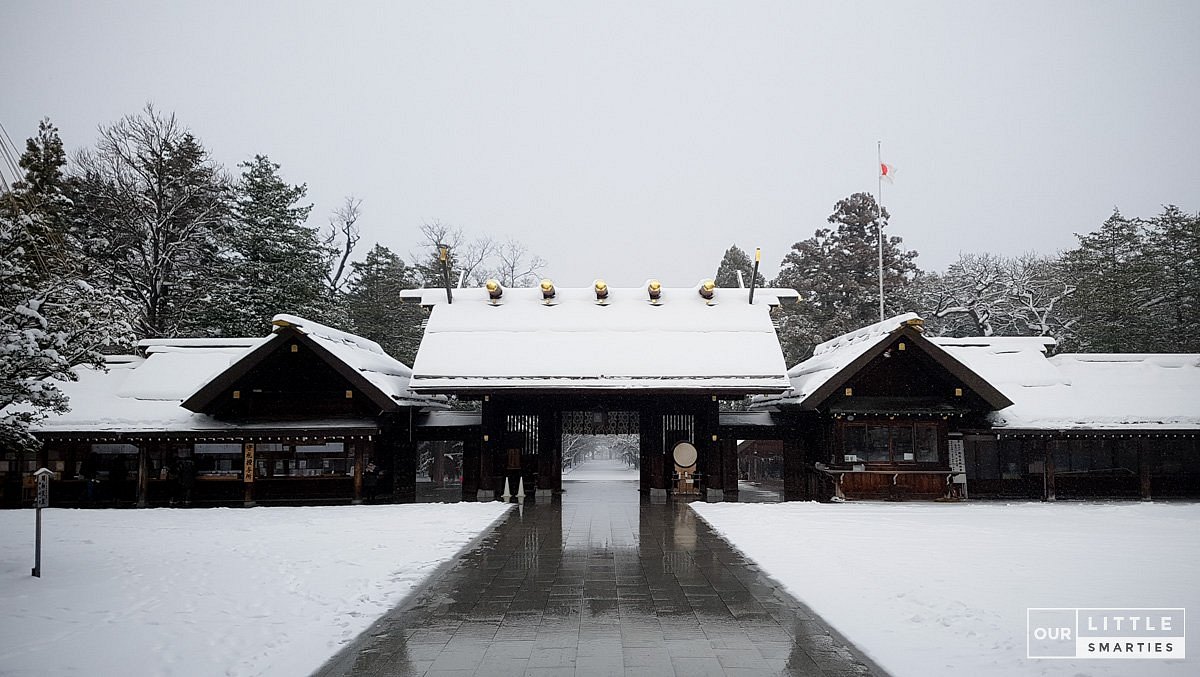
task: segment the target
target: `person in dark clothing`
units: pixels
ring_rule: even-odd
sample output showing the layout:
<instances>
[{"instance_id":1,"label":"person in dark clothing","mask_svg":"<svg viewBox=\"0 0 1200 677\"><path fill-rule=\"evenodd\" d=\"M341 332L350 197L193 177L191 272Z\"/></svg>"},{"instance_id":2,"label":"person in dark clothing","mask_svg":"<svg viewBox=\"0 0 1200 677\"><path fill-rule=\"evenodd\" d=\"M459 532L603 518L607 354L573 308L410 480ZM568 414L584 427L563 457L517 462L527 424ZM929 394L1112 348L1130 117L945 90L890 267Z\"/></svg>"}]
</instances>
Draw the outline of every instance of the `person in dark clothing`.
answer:
<instances>
[{"instance_id":1,"label":"person in dark clothing","mask_svg":"<svg viewBox=\"0 0 1200 677\"><path fill-rule=\"evenodd\" d=\"M363 472L363 485L368 500L372 501L376 500L378 490L379 474L378 469L373 462L369 462Z\"/></svg>"},{"instance_id":2,"label":"person in dark clothing","mask_svg":"<svg viewBox=\"0 0 1200 677\"><path fill-rule=\"evenodd\" d=\"M79 475L84 481L84 494L83 499L89 504L93 504L96 499L98 478L97 480L97 466L95 454L88 453L84 458L80 464Z\"/></svg>"},{"instance_id":3,"label":"person in dark clothing","mask_svg":"<svg viewBox=\"0 0 1200 677\"><path fill-rule=\"evenodd\" d=\"M195 484L196 470L194 461L190 458L182 458L178 460L177 468L178 482L184 506L190 506L192 498L192 492Z\"/></svg>"}]
</instances>

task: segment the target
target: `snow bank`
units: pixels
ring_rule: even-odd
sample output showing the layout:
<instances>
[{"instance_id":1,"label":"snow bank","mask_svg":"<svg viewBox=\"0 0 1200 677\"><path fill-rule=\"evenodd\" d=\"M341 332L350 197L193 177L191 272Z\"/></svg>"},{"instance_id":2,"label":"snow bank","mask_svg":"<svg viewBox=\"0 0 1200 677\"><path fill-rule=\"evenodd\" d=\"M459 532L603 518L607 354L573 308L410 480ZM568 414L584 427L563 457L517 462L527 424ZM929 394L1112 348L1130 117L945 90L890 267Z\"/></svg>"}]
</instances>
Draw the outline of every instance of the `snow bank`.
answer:
<instances>
[{"instance_id":1,"label":"snow bank","mask_svg":"<svg viewBox=\"0 0 1200 677\"><path fill-rule=\"evenodd\" d=\"M896 677L961 674L973 677L1045 676L1200 675L1200 658L1194 650L1186 661L1136 660L1027 660L1025 639L1026 607L1185 607L1194 612L1200 608L1200 504L1087 503L964 504L714 504L694 503L690 506L726 538ZM1200 621L1190 617L1188 649L1200 646Z\"/></svg>"},{"instance_id":2,"label":"snow bank","mask_svg":"<svg viewBox=\"0 0 1200 677\"><path fill-rule=\"evenodd\" d=\"M188 510L44 510L43 578L31 578L35 516L32 511L0 511L0 530L7 545L0 555L0 674L13 677L32 675L303 675L311 672L410 592L423 579L503 514L509 506L497 503Z\"/></svg>"}]
</instances>

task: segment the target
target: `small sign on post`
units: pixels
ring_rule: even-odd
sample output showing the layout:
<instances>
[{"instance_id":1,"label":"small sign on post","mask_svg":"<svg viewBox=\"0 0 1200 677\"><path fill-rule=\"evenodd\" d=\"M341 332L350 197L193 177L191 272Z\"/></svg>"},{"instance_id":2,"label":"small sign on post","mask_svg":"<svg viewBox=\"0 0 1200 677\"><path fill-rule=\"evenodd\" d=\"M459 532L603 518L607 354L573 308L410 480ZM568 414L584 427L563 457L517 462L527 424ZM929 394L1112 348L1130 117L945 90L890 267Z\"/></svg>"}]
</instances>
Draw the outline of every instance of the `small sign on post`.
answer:
<instances>
[{"instance_id":1,"label":"small sign on post","mask_svg":"<svg viewBox=\"0 0 1200 677\"><path fill-rule=\"evenodd\" d=\"M35 564L32 570L32 576L41 578L41 554L42 532L42 509L49 506L49 481L54 472L44 467L33 473L36 480L36 494L35 498L36 520L35 551Z\"/></svg>"}]
</instances>

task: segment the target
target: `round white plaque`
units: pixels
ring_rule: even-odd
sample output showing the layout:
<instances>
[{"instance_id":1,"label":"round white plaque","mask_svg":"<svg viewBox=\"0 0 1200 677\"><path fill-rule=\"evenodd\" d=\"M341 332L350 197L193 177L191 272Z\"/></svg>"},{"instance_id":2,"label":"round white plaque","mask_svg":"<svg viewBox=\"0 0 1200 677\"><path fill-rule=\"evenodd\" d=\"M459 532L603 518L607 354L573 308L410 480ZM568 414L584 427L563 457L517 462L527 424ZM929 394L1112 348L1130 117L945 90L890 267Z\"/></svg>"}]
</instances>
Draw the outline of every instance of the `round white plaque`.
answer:
<instances>
[{"instance_id":1,"label":"round white plaque","mask_svg":"<svg viewBox=\"0 0 1200 677\"><path fill-rule=\"evenodd\" d=\"M672 454L675 463L679 466L684 468L688 468L695 465L698 457L697 449L689 442L679 442L674 446Z\"/></svg>"}]
</instances>

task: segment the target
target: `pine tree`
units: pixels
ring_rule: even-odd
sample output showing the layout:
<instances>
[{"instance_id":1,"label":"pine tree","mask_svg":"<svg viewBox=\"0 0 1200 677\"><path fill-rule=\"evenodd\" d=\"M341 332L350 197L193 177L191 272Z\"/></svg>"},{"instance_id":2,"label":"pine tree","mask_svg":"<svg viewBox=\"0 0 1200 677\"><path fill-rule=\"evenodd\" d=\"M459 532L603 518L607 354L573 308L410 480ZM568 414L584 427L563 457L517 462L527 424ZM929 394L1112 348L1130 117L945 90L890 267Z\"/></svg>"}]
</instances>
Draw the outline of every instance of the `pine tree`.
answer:
<instances>
[{"instance_id":1,"label":"pine tree","mask_svg":"<svg viewBox=\"0 0 1200 677\"><path fill-rule=\"evenodd\" d=\"M717 286L729 288L738 287L737 271L741 271L744 281L748 287L751 283L751 276L754 270L754 264L751 258L741 249L733 244L725 253L718 267L714 280ZM765 277L759 272L756 278L755 286L760 288L766 285Z\"/></svg>"},{"instance_id":2,"label":"pine tree","mask_svg":"<svg viewBox=\"0 0 1200 677\"><path fill-rule=\"evenodd\" d=\"M889 215L886 209L880 209L870 194L856 193L838 202L828 220L835 227L818 229L811 238L795 243L783 261L774 285L795 289L801 294L799 305L786 308L780 317L780 335L788 360L805 358L817 343L878 321L878 258L877 239L881 222L885 229ZM919 271L914 262L918 252L901 249L902 237L885 237L883 252L886 311L892 313L905 312L903 291Z\"/></svg>"},{"instance_id":3,"label":"pine tree","mask_svg":"<svg viewBox=\"0 0 1200 677\"><path fill-rule=\"evenodd\" d=\"M402 259L386 247L376 244L368 253L364 261L351 263L352 271L346 295L346 303L351 321L359 334L376 342L390 355L408 365L412 365L423 334L422 322L426 316L419 304L401 302L400 291L415 286L414 271L404 263Z\"/></svg>"},{"instance_id":4,"label":"pine tree","mask_svg":"<svg viewBox=\"0 0 1200 677\"><path fill-rule=\"evenodd\" d=\"M1167 205L1162 213L1149 220L1145 254L1149 265L1151 281L1149 287L1155 291L1149 300L1146 321L1150 335L1147 348L1159 352L1200 352L1200 214L1188 214L1174 205Z\"/></svg>"},{"instance_id":5,"label":"pine tree","mask_svg":"<svg viewBox=\"0 0 1200 677\"><path fill-rule=\"evenodd\" d=\"M1145 253L1146 242L1142 223L1137 219L1128 219L1116 209L1097 232L1077 236L1079 247L1066 253L1064 259L1068 273L1078 288L1070 301L1070 310L1079 316L1077 343L1065 347L1090 352L1139 352L1149 350L1152 343L1146 320L1157 294L1151 289L1152 271Z\"/></svg>"},{"instance_id":6,"label":"pine tree","mask_svg":"<svg viewBox=\"0 0 1200 677\"><path fill-rule=\"evenodd\" d=\"M79 154L80 173L73 182L74 217L88 243L90 257L96 266L93 277L120 290L137 311L135 330L138 337L172 336L209 333L205 309L211 307L223 277L217 254L227 245L229 208L228 181L196 138L176 121L174 115L162 115L149 105L141 115L129 116L102 130L96 149Z\"/></svg>"},{"instance_id":7,"label":"pine tree","mask_svg":"<svg viewBox=\"0 0 1200 677\"><path fill-rule=\"evenodd\" d=\"M0 448L17 451L32 449L37 442L28 434L29 425L50 413L67 411L68 400L53 382L77 378L71 368L82 365L103 366L103 351L127 345L131 339L123 302L81 278L85 259L79 240L65 227L64 211L69 202L63 193L65 156L56 129L46 120L39 128L38 136L30 140L19 164L26 172L10 191L0 195Z\"/></svg>"},{"instance_id":8,"label":"pine tree","mask_svg":"<svg viewBox=\"0 0 1200 677\"><path fill-rule=\"evenodd\" d=\"M222 286L213 292L216 299L206 322L214 333L227 336L256 336L268 332L270 317L283 312L310 317L315 320L328 321L329 301L323 266L329 255L323 246L317 231L305 225L312 206L302 204L307 189L305 185L288 185L279 175L280 166L261 154L240 165L244 172L235 188L229 249L222 253L223 267Z\"/></svg>"}]
</instances>

